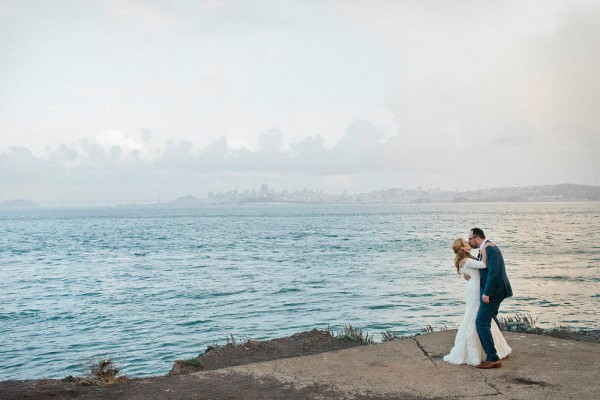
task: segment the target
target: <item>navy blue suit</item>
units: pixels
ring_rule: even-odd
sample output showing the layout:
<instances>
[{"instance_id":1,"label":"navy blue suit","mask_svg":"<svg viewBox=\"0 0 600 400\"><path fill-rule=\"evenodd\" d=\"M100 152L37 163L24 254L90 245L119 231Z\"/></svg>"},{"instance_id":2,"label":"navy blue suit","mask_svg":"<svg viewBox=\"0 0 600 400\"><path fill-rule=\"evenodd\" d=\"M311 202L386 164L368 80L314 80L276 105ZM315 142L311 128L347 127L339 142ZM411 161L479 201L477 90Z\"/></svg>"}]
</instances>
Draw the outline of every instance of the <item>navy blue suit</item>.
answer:
<instances>
[{"instance_id":1,"label":"navy blue suit","mask_svg":"<svg viewBox=\"0 0 600 400\"><path fill-rule=\"evenodd\" d=\"M487 356L486 361L495 361L499 360L494 344L491 332L491 324L492 318L496 318L500 304L504 299L513 295L511 286L507 276L504 261L502 254L497 246L487 246L486 251L487 261L485 269L480 270L480 279L481 295L486 295L490 297L490 303L484 303L480 298L480 305L476 320L476 328L483 348Z\"/></svg>"}]
</instances>

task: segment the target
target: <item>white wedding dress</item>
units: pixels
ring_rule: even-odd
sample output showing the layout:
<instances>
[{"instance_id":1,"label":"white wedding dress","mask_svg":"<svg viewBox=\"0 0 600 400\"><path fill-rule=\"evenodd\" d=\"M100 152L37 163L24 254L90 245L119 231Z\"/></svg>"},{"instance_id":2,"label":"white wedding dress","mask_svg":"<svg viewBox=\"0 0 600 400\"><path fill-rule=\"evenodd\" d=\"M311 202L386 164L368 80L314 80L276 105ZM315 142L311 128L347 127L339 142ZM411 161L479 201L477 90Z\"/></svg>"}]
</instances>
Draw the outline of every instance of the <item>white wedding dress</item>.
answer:
<instances>
[{"instance_id":1,"label":"white wedding dress","mask_svg":"<svg viewBox=\"0 0 600 400\"><path fill-rule=\"evenodd\" d=\"M444 356L444 361L453 364L461 364L478 365L485 361L486 357L480 342L475 323L480 303L480 274L479 269L486 268L482 262L467 258L461 271L471 276L471 280L467 281L465 292L465 302L466 304L465 313L456 335L453 347L448 355ZM500 359L505 358L512 350L508 345L497 325L492 318L491 330L497 353Z\"/></svg>"}]
</instances>

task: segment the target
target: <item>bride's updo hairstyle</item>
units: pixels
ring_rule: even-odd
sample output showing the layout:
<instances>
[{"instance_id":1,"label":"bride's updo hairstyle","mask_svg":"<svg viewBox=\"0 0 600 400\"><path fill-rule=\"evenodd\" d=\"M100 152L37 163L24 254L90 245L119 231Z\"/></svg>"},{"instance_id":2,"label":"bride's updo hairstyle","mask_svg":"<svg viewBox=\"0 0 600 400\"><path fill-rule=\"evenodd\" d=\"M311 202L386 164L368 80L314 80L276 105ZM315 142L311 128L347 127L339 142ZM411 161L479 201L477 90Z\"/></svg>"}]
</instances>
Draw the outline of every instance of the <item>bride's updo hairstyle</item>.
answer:
<instances>
[{"instance_id":1,"label":"bride's updo hairstyle","mask_svg":"<svg viewBox=\"0 0 600 400\"><path fill-rule=\"evenodd\" d=\"M459 238L454 241L452 245L452 249L455 254L455 258L454 261L456 269L458 274L460 274L460 262L466 258L476 259L469 252L463 249L463 238Z\"/></svg>"}]
</instances>

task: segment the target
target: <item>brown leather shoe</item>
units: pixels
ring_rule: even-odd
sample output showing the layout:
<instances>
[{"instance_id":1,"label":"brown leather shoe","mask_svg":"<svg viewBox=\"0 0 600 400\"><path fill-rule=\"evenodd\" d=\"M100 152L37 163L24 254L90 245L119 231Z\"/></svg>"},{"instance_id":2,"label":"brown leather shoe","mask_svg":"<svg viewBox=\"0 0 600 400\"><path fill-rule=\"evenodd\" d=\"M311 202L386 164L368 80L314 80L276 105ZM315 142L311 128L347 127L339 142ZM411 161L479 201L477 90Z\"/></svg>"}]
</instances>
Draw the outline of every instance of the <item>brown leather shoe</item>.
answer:
<instances>
[{"instance_id":1,"label":"brown leather shoe","mask_svg":"<svg viewBox=\"0 0 600 400\"><path fill-rule=\"evenodd\" d=\"M501 361L497 360L499 361L486 361L475 367L481 369L486 369L499 368L502 366Z\"/></svg>"}]
</instances>

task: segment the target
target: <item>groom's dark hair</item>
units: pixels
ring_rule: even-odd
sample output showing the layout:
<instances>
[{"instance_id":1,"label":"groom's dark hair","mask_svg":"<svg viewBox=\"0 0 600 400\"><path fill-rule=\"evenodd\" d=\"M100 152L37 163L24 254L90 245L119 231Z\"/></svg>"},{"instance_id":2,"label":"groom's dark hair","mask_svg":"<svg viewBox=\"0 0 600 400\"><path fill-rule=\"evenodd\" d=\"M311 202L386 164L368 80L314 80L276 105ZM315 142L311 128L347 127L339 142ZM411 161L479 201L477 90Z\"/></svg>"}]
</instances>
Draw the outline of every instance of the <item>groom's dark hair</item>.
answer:
<instances>
[{"instance_id":1,"label":"groom's dark hair","mask_svg":"<svg viewBox=\"0 0 600 400\"><path fill-rule=\"evenodd\" d=\"M473 237L478 237L485 240L486 238L483 230L479 228L472 228L471 230L473 233Z\"/></svg>"}]
</instances>

